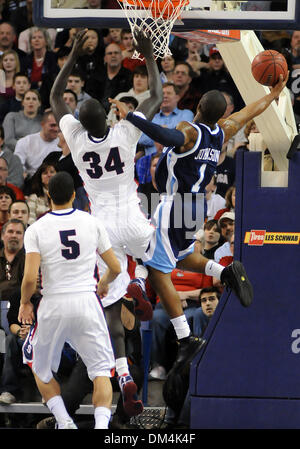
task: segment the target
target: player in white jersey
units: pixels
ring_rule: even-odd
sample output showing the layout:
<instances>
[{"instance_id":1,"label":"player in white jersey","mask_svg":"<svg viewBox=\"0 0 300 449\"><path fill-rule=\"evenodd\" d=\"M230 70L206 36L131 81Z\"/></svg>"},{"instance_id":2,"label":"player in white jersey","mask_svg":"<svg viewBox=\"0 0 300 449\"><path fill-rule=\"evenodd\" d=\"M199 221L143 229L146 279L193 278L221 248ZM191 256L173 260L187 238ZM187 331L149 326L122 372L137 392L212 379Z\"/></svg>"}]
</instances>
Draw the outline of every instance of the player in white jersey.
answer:
<instances>
[{"instance_id":1,"label":"player in white jersey","mask_svg":"<svg viewBox=\"0 0 300 449\"><path fill-rule=\"evenodd\" d=\"M95 275L97 251L108 267L98 286L98 294L107 295L110 282L114 280L120 272L120 265L112 249L108 235L100 221L86 212L71 208L75 197L74 184L71 176L65 172L58 172L49 183L49 193L53 210L30 226L25 233L24 242L26 254L24 274L21 290L21 301L18 320L24 324L32 324L34 319L33 307L30 299L35 290L38 272L40 266L42 278L42 298L39 304L35 325L23 347L24 362L29 361L39 390L57 421L59 428L76 428L65 407L60 392L60 387L52 373L58 371L63 345L68 342L81 357L87 368L88 374L94 385L93 402L95 409L95 428L107 428L111 413L112 391L110 379L115 365L115 361L109 333L101 304L96 292L97 282Z\"/></svg>"},{"instance_id":2,"label":"player in white jersey","mask_svg":"<svg viewBox=\"0 0 300 449\"><path fill-rule=\"evenodd\" d=\"M78 121L72 116L63 99L63 94L68 78L86 39L86 29L77 34L71 53L55 81L50 94L50 102L54 114L71 152L74 161L84 182L85 188L90 200L92 214L100 217L108 232L112 246L121 266L121 273L110 287L110 291L103 301L109 328L114 345L117 372L125 411L130 416L138 414L143 410L142 402L136 396L137 389L129 373L125 348L125 334L121 319L121 299L127 292L130 279L127 270L127 254L139 258L144 254L154 229L141 211L137 194L137 186L134 180L134 160L138 141L141 134L136 128L127 122L122 121L111 129L107 127L105 109L96 99L86 100L81 106ZM151 40L139 32L135 37L138 51L144 55L150 84L150 96L138 107L138 111L151 120L159 108L162 101L162 88L157 65L154 59ZM143 291L138 288L138 309L145 315L139 319L152 319L152 306L144 297ZM101 276L106 267L100 260L99 267ZM146 267L141 268L147 273Z\"/></svg>"}]
</instances>

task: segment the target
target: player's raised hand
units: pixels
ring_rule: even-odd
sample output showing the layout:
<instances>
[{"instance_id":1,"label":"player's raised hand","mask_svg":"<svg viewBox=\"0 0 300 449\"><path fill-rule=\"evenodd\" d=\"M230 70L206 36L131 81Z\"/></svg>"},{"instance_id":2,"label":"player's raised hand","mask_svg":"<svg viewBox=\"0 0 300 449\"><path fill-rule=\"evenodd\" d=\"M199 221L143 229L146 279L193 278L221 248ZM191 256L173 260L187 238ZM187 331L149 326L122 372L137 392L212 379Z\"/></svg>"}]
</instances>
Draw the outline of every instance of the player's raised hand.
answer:
<instances>
[{"instance_id":1,"label":"player's raised hand","mask_svg":"<svg viewBox=\"0 0 300 449\"><path fill-rule=\"evenodd\" d=\"M88 28L81 30L76 34L75 39L73 44L71 53L75 56L77 57L83 54L84 54L84 45L88 38L87 31L88 33Z\"/></svg>"},{"instance_id":2,"label":"player's raised hand","mask_svg":"<svg viewBox=\"0 0 300 449\"><path fill-rule=\"evenodd\" d=\"M150 58L153 54L153 49L152 42L149 36L147 36L144 32L140 31L135 31L133 35L134 39L133 40L133 45L135 50L142 54L145 58Z\"/></svg>"},{"instance_id":3,"label":"player's raised hand","mask_svg":"<svg viewBox=\"0 0 300 449\"><path fill-rule=\"evenodd\" d=\"M285 79L283 79L283 75L281 74L278 81L275 86L271 88L271 92L274 97L274 99L278 98L281 92L284 88L285 87L289 77L289 71Z\"/></svg>"},{"instance_id":4,"label":"player's raised hand","mask_svg":"<svg viewBox=\"0 0 300 449\"><path fill-rule=\"evenodd\" d=\"M113 105L116 113L116 109L119 113L120 119L125 119L129 111L129 110L128 106L124 103L118 100L113 99L109 98L109 103Z\"/></svg>"}]
</instances>

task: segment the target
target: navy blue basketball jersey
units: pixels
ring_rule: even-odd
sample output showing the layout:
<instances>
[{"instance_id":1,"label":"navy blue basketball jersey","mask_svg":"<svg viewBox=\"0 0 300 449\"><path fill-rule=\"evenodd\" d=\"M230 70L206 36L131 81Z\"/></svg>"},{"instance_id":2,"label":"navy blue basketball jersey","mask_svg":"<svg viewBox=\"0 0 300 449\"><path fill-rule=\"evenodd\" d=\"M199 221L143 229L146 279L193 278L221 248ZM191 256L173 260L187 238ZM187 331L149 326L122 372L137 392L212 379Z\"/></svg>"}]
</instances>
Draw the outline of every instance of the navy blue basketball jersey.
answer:
<instances>
[{"instance_id":1,"label":"navy blue basketball jersey","mask_svg":"<svg viewBox=\"0 0 300 449\"><path fill-rule=\"evenodd\" d=\"M217 124L213 131L208 126L201 123L190 123L198 130L198 138L193 148L185 153L174 153L174 147L169 147L164 149L156 166L155 179L159 193L163 194L172 195L179 193L205 193L205 187L210 181L216 169L224 140L224 132Z\"/></svg>"}]
</instances>

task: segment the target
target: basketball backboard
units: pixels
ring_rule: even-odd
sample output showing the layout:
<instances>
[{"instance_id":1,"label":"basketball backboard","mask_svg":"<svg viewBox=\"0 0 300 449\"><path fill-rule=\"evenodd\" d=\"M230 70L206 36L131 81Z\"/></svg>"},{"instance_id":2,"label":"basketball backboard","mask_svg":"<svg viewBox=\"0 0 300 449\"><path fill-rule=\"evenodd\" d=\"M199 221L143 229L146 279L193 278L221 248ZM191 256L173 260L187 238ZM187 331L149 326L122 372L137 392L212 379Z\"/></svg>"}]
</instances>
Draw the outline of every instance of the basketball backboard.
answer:
<instances>
[{"instance_id":1,"label":"basketball backboard","mask_svg":"<svg viewBox=\"0 0 300 449\"><path fill-rule=\"evenodd\" d=\"M222 29L255 30L289 30L299 29L300 23L300 0L264 1L225 1L203 0L190 0L189 6L185 7L180 18L175 23L173 30L177 32L204 28L214 30ZM128 23L122 9L94 9L82 8L82 4L86 4L87 0L34 0L34 8L33 17L35 25L39 26L60 28L83 27L105 28L109 27L128 28ZM260 10L260 5L265 8Z\"/></svg>"}]
</instances>

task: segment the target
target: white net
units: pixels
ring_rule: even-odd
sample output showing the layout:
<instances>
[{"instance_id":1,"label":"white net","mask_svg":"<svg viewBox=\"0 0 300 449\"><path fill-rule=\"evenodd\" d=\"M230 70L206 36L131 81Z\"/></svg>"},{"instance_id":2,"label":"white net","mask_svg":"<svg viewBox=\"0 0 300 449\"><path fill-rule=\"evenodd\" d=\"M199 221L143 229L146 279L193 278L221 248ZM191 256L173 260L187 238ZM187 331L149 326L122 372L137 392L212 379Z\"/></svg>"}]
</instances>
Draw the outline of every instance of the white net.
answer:
<instances>
[{"instance_id":1,"label":"white net","mask_svg":"<svg viewBox=\"0 0 300 449\"><path fill-rule=\"evenodd\" d=\"M169 47L169 39L174 23L179 17L183 8L189 4L189 0L117 0L124 11L133 35L135 31L143 31L146 35L150 37L152 41L155 59L164 57L171 54ZM137 59L143 59L139 52L135 51L132 58Z\"/></svg>"}]
</instances>

